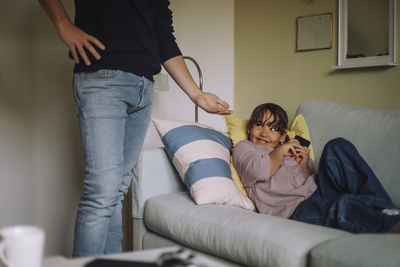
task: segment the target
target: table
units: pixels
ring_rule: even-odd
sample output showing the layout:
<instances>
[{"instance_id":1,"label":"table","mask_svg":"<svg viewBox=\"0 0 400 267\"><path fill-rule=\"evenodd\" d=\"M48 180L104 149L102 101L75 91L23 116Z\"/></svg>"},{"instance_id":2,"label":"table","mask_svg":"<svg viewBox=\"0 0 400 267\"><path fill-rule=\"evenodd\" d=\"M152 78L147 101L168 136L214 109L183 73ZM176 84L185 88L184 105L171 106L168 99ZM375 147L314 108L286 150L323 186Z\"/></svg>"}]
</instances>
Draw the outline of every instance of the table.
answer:
<instances>
[{"instance_id":1,"label":"table","mask_svg":"<svg viewBox=\"0 0 400 267\"><path fill-rule=\"evenodd\" d=\"M88 257L69 259L62 256L56 256L45 258L43 262L43 267L83 267L87 263L97 258L114 259L126 260L141 261L155 262L159 256L159 255L163 253L177 251L180 247L168 247L166 248L162 248L146 250L130 252L126 252L118 254L113 254L96 257ZM185 249L185 253L191 253L195 255L193 262L202 266L218 267L241 266L222 259L209 255L187 249Z\"/></svg>"}]
</instances>

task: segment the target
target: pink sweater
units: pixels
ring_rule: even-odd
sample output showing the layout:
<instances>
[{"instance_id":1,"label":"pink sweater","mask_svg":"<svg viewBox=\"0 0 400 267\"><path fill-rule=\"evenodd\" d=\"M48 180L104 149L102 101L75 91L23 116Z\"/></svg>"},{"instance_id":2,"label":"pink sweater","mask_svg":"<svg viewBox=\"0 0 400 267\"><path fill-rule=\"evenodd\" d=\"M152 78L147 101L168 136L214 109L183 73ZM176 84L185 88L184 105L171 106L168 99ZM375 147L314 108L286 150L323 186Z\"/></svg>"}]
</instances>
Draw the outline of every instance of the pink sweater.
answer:
<instances>
[{"instance_id":1,"label":"pink sweater","mask_svg":"<svg viewBox=\"0 0 400 267\"><path fill-rule=\"evenodd\" d=\"M297 162L293 158L285 156L279 169L272 177L269 177L270 169L270 163L269 154L274 150L271 148L265 148L246 140L238 143L235 147L233 153L233 159L234 165L240 177L244 187L249 197L255 204L260 213L283 217L286 218L290 217L299 203L307 198L316 190L315 175L310 176L306 174ZM309 167L315 173L317 173L317 166L310 158Z\"/></svg>"}]
</instances>

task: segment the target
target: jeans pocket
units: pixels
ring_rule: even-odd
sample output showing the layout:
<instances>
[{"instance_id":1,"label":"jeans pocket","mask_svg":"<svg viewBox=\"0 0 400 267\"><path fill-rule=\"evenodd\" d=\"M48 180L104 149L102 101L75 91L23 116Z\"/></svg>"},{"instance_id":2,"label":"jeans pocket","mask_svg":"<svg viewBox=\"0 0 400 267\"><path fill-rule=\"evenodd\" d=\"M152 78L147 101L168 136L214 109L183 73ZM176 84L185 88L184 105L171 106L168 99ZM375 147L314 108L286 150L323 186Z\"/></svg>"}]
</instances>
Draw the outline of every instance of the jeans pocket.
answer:
<instances>
[{"instance_id":1,"label":"jeans pocket","mask_svg":"<svg viewBox=\"0 0 400 267\"><path fill-rule=\"evenodd\" d=\"M115 94L116 88L112 84L118 83L120 76L121 70L103 69L93 72L85 72L75 73L75 95L78 103L83 104L87 98L85 96L89 95L109 94Z\"/></svg>"},{"instance_id":2,"label":"jeans pocket","mask_svg":"<svg viewBox=\"0 0 400 267\"><path fill-rule=\"evenodd\" d=\"M133 112L138 110L142 108L147 105L146 102L148 102L146 98L146 91L148 86L147 85L148 82L145 77L140 77L138 76L135 78L137 82L136 85L136 90L133 91L132 97L129 105L128 112Z\"/></svg>"}]
</instances>

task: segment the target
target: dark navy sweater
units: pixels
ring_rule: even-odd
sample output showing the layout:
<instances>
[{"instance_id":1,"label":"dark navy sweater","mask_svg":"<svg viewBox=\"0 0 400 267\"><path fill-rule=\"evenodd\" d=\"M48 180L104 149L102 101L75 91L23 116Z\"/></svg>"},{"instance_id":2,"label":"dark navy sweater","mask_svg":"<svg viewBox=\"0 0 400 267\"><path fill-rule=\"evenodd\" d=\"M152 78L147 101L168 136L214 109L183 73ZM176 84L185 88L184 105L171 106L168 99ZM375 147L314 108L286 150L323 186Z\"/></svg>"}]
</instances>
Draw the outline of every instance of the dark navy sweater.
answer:
<instances>
[{"instance_id":1,"label":"dark navy sweater","mask_svg":"<svg viewBox=\"0 0 400 267\"><path fill-rule=\"evenodd\" d=\"M102 69L117 69L133 73L140 76L144 76L152 80L152 76L161 70L160 64L173 57L182 55L175 41L174 32L172 25L172 13L168 7L170 3L168 0L75 0L75 25L87 33L94 36L105 45L106 50L96 49L102 57L98 62L87 50L86 52L92 64L87 67L80 58L80 63L75 65L74 72L90 72Z\"/></svg>"}]
</instances>

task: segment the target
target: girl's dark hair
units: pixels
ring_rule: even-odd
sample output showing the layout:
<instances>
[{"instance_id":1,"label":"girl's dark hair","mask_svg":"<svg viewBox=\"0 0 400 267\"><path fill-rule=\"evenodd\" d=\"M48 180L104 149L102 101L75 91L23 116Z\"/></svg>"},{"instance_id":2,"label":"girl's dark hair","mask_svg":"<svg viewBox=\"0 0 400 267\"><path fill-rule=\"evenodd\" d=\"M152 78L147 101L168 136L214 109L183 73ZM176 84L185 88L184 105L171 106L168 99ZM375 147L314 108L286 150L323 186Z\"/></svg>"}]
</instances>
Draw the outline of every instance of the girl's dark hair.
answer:
<instances>
[{"instance_id":1,"label":"girl's dark hair","mask_svg":"<svg viewBox=\"0 0 400 267\"><path fill-rule=\"evenodd\" d=\"M288 123L288 119L286 111L283 108L276 104L272 103L265 103L256 107L253 111L249 121L246 128L249 137L249 134L252 127L258 123L263 121L264 114L268 111L270 112L274 119L274 120L266 125L271 126L272 126L276 127L281 134L285 133L287 128Z\"/></svg>"}]
</instances>

